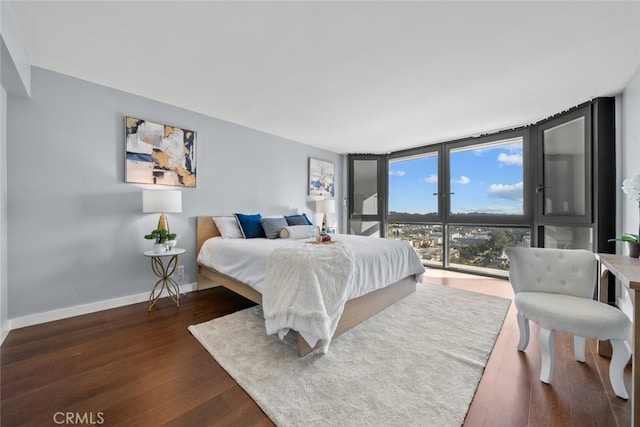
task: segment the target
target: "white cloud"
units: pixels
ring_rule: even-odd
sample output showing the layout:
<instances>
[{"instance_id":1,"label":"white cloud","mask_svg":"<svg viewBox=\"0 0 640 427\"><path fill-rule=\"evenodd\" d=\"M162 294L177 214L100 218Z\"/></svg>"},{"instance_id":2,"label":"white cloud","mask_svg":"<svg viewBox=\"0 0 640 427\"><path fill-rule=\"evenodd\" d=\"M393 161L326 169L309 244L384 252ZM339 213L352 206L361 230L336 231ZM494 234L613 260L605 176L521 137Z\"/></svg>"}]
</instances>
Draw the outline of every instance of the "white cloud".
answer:
<instances>
[{"instance_id":1,"label":"white cloud","mask_svg":"<svg viewBox=\"0 0 640 427\"><path fill-rule=\"evenodd\" d=\"M437 183L438 181L438 177L436 174L432 174L425 178L424 177L424 181L428 183Z\"/></svg>"},{"instance_id":2,"label":"white cloud","mask_svg":"<svg viewBox=\"0 0 640 427\"><path fill-rule=\"evenodd\" d=\"M500 163L508 165L522 165L523 163L523 158L522 154L514 154L500 153L497 159Z\"/></svg>"},{"instance_id":3,"label":"white cloud","mask_svg":"<svg viewBox=\"0 0 640 427\"><path fill-rule=\"evenodd\" d=\"M406 172L401 170L395 171L390 170L389 173L390 176L399 176L401 177L405 175L406 173Z\"/></svg>"},{"instance_id":4,"label":"white cloud","mask_svg":"<svg viewBox=\"0 0 640 427\"><path fill-rule=\"evenodd\" d=\"M457 180L452 180L453 183L462 184L460 185L465 185L471 182L470 178L467 177L463 175Z\"/></svg>"},{"instance_id":5,"label":"white cloud","mask_svg":"<svg viewBox=\"0 0 640 427\"><path fill-rule=\"evenodd\" d=\"M489 186L488 192L489 196L504 199L516 201L521 201L523 198L523 181L515 184L493 184Z\"/></svg>"}]
</instances>

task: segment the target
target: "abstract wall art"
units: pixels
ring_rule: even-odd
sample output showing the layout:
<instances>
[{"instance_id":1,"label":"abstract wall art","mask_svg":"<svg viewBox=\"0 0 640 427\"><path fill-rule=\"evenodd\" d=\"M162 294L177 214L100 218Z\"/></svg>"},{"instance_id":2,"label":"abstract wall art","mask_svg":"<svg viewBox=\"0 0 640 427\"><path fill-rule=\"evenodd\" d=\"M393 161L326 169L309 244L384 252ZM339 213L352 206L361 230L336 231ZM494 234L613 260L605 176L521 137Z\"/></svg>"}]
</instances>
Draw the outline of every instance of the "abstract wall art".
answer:
<instances>
[{"instance_id":1,"label":"abstract wall art","mask_svg":"<svg viewBox=\"0 0 640 427\"><path fill-rule=\"evenodd\" d=\"M196 187L196 147L197 137L196 132L168 125L155 123L147 120L126 116L125 121L126 153L125 182L189 187Z\"/></svg>"},{"instance_id":2,"label":"abstract wall art","mask_svg":"<svg viewBox=\"0 0 640 427\"><path fill-rule=\"evenodd\" d=\"M314 158L309 158L309 171L308 194L311 196L317 196L334 197L335 175L335 166L333 162L326 161Z\"/></svg>"}]
</instances>

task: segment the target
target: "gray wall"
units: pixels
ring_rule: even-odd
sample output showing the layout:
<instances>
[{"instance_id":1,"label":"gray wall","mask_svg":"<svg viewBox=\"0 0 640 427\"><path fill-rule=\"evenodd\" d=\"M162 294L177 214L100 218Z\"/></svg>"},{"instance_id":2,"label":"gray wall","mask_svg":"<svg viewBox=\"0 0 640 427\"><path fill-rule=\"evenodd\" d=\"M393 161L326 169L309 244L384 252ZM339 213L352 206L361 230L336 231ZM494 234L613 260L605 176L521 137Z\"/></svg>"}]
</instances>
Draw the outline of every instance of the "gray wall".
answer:
<instances>
[{"instance_id":1,"label":"gray wall","mask_svg":"<svg viewBox=\"0 0 640 427\"><path fill-rule=\"evenodd\" d=\"M623 180L635 174L640 174L640 68L625 89L622 95L621 107L622 145L621 154L622 164L620 170L620 188ZM629 202L621 189L617 195L623 208L619 211L617 224L622 224L616 235L623 233L637 233L640 220L639 215L639 208L637 203Z\"/></svg>"},{"instance_id":2,"label":"gray wall","mask_svg":"<svg viewBox=\"0 0 640 427\"><path fill-rule=\"evenodd\" d=\"M8 319L8 296L7 255L7 191L6 187L7 179L7 160L6 155L7 139L6 127L7 111L6 106L7 91L17 96L28 96L30 88L30 64L24 50L12 10L7 1L0 1L0 80L1 92L0 115L0 344L4 339L9 331L11 325Z\"/></svg>"},{"instance_id":3,"label":"gray wall","mask_svg":"<svg viewBox=\"0 0 640 427\"><path fill-rule=\"evenodd\" d=\"M124 116L128 115L197 131L197 189L183 189L183 214L168 214L171 230L183 236L178 245L189 250L179 263L184 264L187 275L183 283L192 283L196 281L195 216L211 214L230 214L234 212L273 214L298 210L312 215L312 206L306 193L308 156L336 162L337 211L332 222L342 214L344 156L140 97L34 67L31 72L31 99L9 95L7 109L8 281L9 319L126 296L149 292L155 278L150 269L149 260L141 254L152 245L141 237L157 225L157 216L141 213L141 191L149 186L124 183Z\"/></svg>"},{"instance_id":4,"label":"gray wall","mask_svg":"<svg viewBox=\"0 0 640 427\"><path fill-rule=\"evenodd\" d=\"M7 181L6 176L7 161L6 160L6 109L7 95L3 86L0 86L0 93L1 97L0 106L0 343L3 341L10 328L8 320L8 289L7 266L7 204L6 200L7 194L6 185Z\"/></svg>"}]
</instances>

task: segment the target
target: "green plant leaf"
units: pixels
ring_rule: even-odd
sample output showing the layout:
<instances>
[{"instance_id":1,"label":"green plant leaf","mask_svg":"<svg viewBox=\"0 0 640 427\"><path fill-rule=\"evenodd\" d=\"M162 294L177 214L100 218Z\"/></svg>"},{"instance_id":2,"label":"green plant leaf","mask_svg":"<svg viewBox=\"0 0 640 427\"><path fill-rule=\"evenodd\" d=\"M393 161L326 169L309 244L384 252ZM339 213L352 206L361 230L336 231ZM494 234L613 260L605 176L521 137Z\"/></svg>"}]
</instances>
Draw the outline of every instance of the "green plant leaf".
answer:
<instances>
[{"instance_id":1,"label":"green plant leaf","mask_svg":"<svg viewBox=\"0 0 640 427\"><path fill-rule=\"evenodd\" d=\"M620 241L625 242L638 243L640 240L639 241L639 236L636 234L626 233L619 237L620 238L609 239L609 242L614 241Z\"/></svg>"}]
</instances>

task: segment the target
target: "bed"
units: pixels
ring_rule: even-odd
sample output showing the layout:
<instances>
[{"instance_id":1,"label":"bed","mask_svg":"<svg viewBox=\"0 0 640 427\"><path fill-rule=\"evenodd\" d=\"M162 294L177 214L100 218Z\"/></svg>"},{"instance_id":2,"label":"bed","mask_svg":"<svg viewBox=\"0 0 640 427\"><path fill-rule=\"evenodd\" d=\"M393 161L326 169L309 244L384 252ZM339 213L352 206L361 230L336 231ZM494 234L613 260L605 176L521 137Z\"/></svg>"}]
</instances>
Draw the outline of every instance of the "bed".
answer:
<instances>
[{"instance_id":1,"label":"bed","mask_svg":"<svg viewBox=\"0 0 640 427\"><path fill-rule=\"evenodd\" d=\"M358 290L355 297L349 297L339 318L331 339L335 338L387 307L407 296L416 290L416 284L423 269L421 265L417 268L414 261L413 269L414 273L406 275L391 283L376 283L372 291ZM220 242L228 239L221 239L220 233L211 216L199 216L197 220L197 237L198 273L197 286L199 290L221 285L259 304L263 305L263 296L260 291L261 287L255 283L257 279L249 278L245 280L239 279L235 273L226 274L211 266L205 265L200 256L201 251L206 251L207 247L216 240ZM297 342L298 346L297 350L298 356L305 356L323 344L319 342L315 345L310 345L302 335L298 333ZM281 242L272 242L271 244L285 244ZM367 292L359 296L359 293Z\"/></svg>"}]
</instances>

